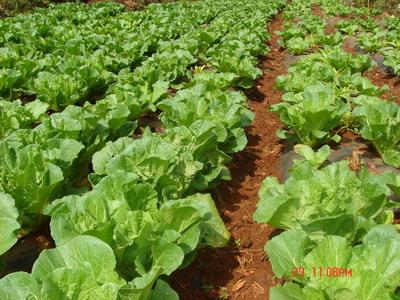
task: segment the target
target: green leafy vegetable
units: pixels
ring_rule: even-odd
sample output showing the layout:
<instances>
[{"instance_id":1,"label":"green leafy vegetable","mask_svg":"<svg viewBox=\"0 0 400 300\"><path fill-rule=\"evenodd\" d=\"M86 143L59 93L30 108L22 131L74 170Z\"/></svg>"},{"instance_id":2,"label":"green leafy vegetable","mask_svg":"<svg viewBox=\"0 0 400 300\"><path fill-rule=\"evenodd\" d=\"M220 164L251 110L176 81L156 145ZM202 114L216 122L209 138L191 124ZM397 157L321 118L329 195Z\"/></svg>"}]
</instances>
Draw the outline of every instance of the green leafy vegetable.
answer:
<instances>
[{"instance_id":1,"label":"green leafy vegetable","mask_svg":"<svg viewBox=\"0 0 400 300\"><path fill-rule=\"evenodd\" d=\"M363 239L362 244L355 246L350 246L345 238L331 235L326 237L316 245L307 240L307 235L301 231L288 231L274 238L267 244L266 249L270 257L274 272L280 275L285 275L288 279L286 283L272 288L270 294L271 299L336 299L340 298L363 299L389 299L395 297L395 293L399 280L398 270L400 258L399 254L400 246L400 236L394 225L380 225L371 229ZM305 276L292 275L291 272L298 266L304 269ZM287 255L280 257L283 250Z\"/></svg>"},{"instance_id":2,"label":"green leafy vegetable","mask_svg":"<svg viewBox=\"0 0 400 300\"><path fill-rule=\"evenodd\" d=\"M0 239L0 256L4 253L10 248L17 242L18 234L18 230L20 229L20 225L18 221L18 211L15 206L15 200L9 195L4 193L0 193L0 209L1 213L0 218L0 226L3 230L2 235Z\"/></svg>"},{"instance_id":3,"label":"green leafy vegetable","mask_svg":"<svg viewBox=\"0 0 400 300\"><path fill-rule=\"evenodd\" d=\"M400 167L400 106L394 103L390 103L382 101L378 103L361 105L354 110L353 115L360 119L361 124L360 128L360 132L363 138L372 142L374 146L387 164L392 165L396 167Z\"/></svg>"},{"instance_id":4,"label":"green leafy vegetable","mask_svg":"<svg viewBox=\"0 0 400 300\"><path fill-rule=\"evenodd\" d=\"M388 199L391 194L387 184L386 175L371 174L364 168L359 174L349 170L347 161L338 162L318 169L323 160L309 154L310 148L302 148L299 152L306 155L312 161L297 161L287 181L280 185L274 177L267 177L264 181L259 192L260 200L258 207L254 215L255 220L281 229L304 230L313 239L320 239L326 235L337 235L345 237L351 241L358 241L371 227L384 222L391 222L393 218L392 208L396 205ZM321 158L326 158L327 153L320 152Z\"/></svg>"},{"instance_id":5,"label":"green leafy vegetable","mask_svg":"<svg viewBox=\"0 0 400 300\"><path fill-rule=\"evenodd\" d=\"M272 106L271 111L278 113L283 123L293 130L294 136L302 143L312 146L316 146L327 141L332 140L338 142L341 138L331 131L339 127L341 120L345 113L349 111L348 107L341 99L337 98L332 90L321 84L308 86L302 93L296 94L286 94L285 97L286 102L280 103ZM280 134L281 137L288 137L290 133L283 131Z\"/></svg>"},{"instance_id":6,"label":"green leafy vegetable","mask_svg":"<svg viewBox=\"0 0 400 300\"><path fill-rule=\"evenodd\" d=\"M73 296L78 298L93 299L117 299L119 290L124 284L124 280L120 279L115 270L116 260L110 247L96 238L88 236L80 236L54 249L43 251L34 265L32 271L32 275L22 272L13 273L0 280L0 294L2 299L25 299L28 297L32 299L56 299L65 298Z\"/></svg>"}]
</instances>

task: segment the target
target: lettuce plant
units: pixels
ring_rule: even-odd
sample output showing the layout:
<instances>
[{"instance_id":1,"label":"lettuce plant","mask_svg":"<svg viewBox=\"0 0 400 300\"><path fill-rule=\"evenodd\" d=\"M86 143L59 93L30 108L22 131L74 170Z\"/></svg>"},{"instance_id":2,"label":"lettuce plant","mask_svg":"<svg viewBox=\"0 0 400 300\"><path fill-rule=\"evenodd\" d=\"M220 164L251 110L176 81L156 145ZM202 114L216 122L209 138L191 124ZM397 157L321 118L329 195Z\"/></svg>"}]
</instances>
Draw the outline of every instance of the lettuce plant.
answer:
<instances>
[{"instance_id":1,"label":"lettuce plant","mask_svg":"<svg viewBox=\"0 0 400 300\"><path fill-rule=\"evenodd\" d=\"M283 123L290 128L292 132L280 131L278 136L285 138L292 136L299 141L304 144L314 147L331 140L338 142L341 138L332 131L340 126L341 119L345 113L349 111L349 107L340 99L336 97L333 91L321 84L308 86L302 93L296 94L286 94L284 98L285 102L271 106L271 111L278 113Z\"/></svg>"},{"instance_id":2,"label":"lettuce plant","mask_svg":"<svg viewBox=\"0 0 400 300\"><path fill-rule=\"evenodd\" d=\"M247 142L243 127L248 126L255 115L248 109L245 96L239 92L233 91L225 91L218 88L212 88L209 83L203 82L199 82L189 88L181 90L174 96L161 102L158 106L163 112L161 120L167 129L181 125L189 127L197 120L204 120L215 125L214 131L217 137L217 141L221 146L222 150L227 153L237 152L243 150Z\"/></svg>"},{"instance_id":3,"label":"lettuce plant","mask_svg":"<svg viewBox=\"0 0 400 300\"><path fill-rule=\"evenodd\" d=\"M34 92L38 94L38 98L42 101L49 104L50 108L56 111L68 105L77 103L77 102L85 97L87 93L87 86L84 81L70 75L66 74L54 74L47 72L40 72L38 76L34 81L32 88Z\"/></svg>"},{"instance_id":4,"label":"lettuce plant","mask_svg":"<svg viewBox=\"0 0 400 300\"><path fill-rule=\"evenodd\" d=\"M93 190L80 196L76 195L68 196L55 201L46 208L46 213L52 217L51 225L52 236L60 247L86 235L97 237L109 245L114 252L119 273L130 282L128 287L123 289L123 295L135 295L131 289L135 287L136 293L146 293L160 275L169 275L179 267L190 262L199 242L215 247L222 247L229 241L229 234L219 216L211 197L199 194L188 197L184 199L172 200L160 205L158 195L151 184L141 182L139 176L121 171L104 178L97 184ZM138 283L142 282L146 282L146 286ZM132 298L136 299L148 299L146 298Z\"/></svg>"},{"instance_id":5,"label":"lettuce plant","mask_svg":"<svg viewBox=\"0 0 400 300\"><path fill-rule=\"evenodd\" d=\"M61 188L64 177L63 173L60 167L50 162L46 157L46 155L38 145L18 145L19 140L13 141L11 139L0 142L0 148L1 158L0 162L1 168L1 182L0 186L1 190L11 195L15 200L15 205L18 209L20 214L21 222L29 228L34 228L40 224L41 220L40 214L42 210L47 203L57 192ZM75 154L71 151L68 156ZM62 156L66 153L60 153ZM68 147L63 150L68 150Z\"/></svg>"},{"instance_id":6,"label":"lettuce plant","mask_svg":"<svg viewBox=\"0 0 400 300\"><path fill-rule=\"evenodd\" d=\"M384 51L384 58L385 56L384 64L387 66L392 67L395 74L399 75L400 73L400 50L398 49L389 49Z\"/></svg>"},{"instance_id":7,"label":"lettuce plant","mask_svg":"<svg viewBox=\"0 0 400 300\"><path fill-rule=\"evenodd\" d=\"M139 176L142 181L151 183L162 196L169 197L181 197L193 191L208 189L216 180L230 179L230 174L225 164L231 160L227 155L218 149L214 124L203 121L197 121L192 124L190 128L183 127L177 127L170 130L163 136L147 133L141 139L135 140L128 138L121 138L114 142L110 142L100 151L93 156L93 168L95 173L89 177L95 183L100 177L119 171L133 172Z\"/></svg>"},{"instance_id":8,"label":"lettuce plant","mask_svg":"<svg viewBox=\"0 0 400 300\"><path fill-rule=\"evenodd\" d=\"M271 300L282 299L308 299L312 300L323 299L395 299L399 296L396 288L398 287L400 266L400 235L394 225L379 225L371 228L358 245L351 245L345 238L334 235L325 236L319 243L313 243L304 231L287 231L274 238L266 244L265 249L269 256L274 273L279 277L286 277L286 283L273 287L270 292ZM304 270L304 277L292 271L297 268ZM333 268L342 269L341 273L332 273Z\"/></svg>"},{"instance_id":9,"label":"lettuce plant","mask_svg":"<svg viewBox=\"0 0 400 300\"><path fill-rule=\"evenodd\" d=\"M36 122L40 122L40 120L46 118L45 113L47 110L48 105L42 102L38 101L34 101L30 102L23 106L19 100L13 101L0 100L0 139L10 134L14 131L21 128L28 129L32 128Z\"/></svg>"},{"instance_id":10,"label":"lettuce plant","mask_svg":"<svg viewBox=\"0 0 400 300\"><path fill-rule=\"evenodd\" d=\"M396 167L400 167L400 107L398 104L381 101L379 102L375 101L375 103L368 103L360 106L354 109L353 115L360 120L360 132L362 137L367 140L372 142L372 143L381 156L385 163Z\"/></svg>"},{"instance_id":11,"label":"lettuce plant","mask_svg":"<svg viewBox=\"0 0 400 300\"><path fill-rule=\"evenodd\" d=\"M9 97L11 94L12 89L14 88L17 81L18 81L22 74L18 71L13 69L0 69L0 96Z\"/></svg>"},{"instance_id":12,"label":"lettuce plant","mask_svg":"<svg viewBox=\"0 0 400 300\"><path fill-rule=\"evenodd\" d=\"M16 299L20 300L25 299L59 299L72 297L91 299L117 299L119 291L127 282L120 278L115 270L116 262L112 249L105 243L95 237L85 236L80 236L54 249L43 251L33 266L32 273L19 272L13 273L5 277L0 280L0 294L1 298L7 300Z\"/></svg>"},{"instance_id":13,"label":"lettuce plant","mask_svg":"<svg viewBox=\"0 0 400 300\"><path fill-rule=\"evenodd\" d=\"M341 161L323 167L319 167L329 155L329 148L325 147L315 154L309 147L303 146L298 149L299 153L307 157L305 161L297 161L291 172L290 176L285 183L281 185L274 177L267 177L263 182L259 193L260 202L254 216L257 222L266 223L274 227L283 229L304 230L312 239L319 239L327 235L336 235L345 237L350 241L358 241L369 229L377 224L393 222L393 216L392 208L397 205L390 200L391 192L387 185L388 181L387 175L378 175L370 173L364 168L358 173L354 172L349 169L348 161Z\"/></svg>"}]
</instances>

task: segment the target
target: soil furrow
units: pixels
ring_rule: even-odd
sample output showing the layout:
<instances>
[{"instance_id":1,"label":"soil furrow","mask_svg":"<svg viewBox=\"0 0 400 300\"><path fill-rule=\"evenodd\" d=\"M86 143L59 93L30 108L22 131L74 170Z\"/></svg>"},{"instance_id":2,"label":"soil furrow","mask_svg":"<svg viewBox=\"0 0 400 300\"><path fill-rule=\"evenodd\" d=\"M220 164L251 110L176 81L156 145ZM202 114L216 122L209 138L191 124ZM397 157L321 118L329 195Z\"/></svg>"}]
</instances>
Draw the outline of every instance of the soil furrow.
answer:
<instances>
[{"instance_id":1,"label":"soil furrow","mask_svg":"<svg viewBox=\"0 0 400 300\"><path fill-rule=\"evenodd\" d=\"M213 195L220 213L232 235L232 242L228 247L221 249L204 249L200 250L196 259L189 267L176 273L171 281L173 288L177 290L182 300L191 299L268 299L269 288L274 285L273 273L263 249L268 237L273 235L273 228L255 223L252 217L258 202L258 191L261 183L266 176L274 176L280 178L280 154L283 147L275 134L277 129L282 126L278 116L267 111L270 105L280 102L282 93L274 88L274 82L278 76L286 73L285 61L287 53L280 46L275 31L281 30L283 22L282 15L278 15L268 27L268 31L272 34L272 38L268 44L270 48L270 54L261 60L260 66L263 72L263 77L258 80L254 88L247 92L250 107L255 114L255 119L251 127L246 129L249 142L245 150L235 156L230 166L233 180L222 184L216 189Z\"/></svg>"}]
</instances>

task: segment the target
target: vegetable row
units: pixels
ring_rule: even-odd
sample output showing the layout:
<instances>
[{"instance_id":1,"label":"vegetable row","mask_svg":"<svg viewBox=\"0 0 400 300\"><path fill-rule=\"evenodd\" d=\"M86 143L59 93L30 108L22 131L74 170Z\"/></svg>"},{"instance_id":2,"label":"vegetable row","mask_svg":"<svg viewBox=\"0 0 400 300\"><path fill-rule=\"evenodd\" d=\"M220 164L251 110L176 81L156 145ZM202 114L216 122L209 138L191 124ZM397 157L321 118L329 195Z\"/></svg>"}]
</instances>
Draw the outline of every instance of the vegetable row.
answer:
<instances>
[{"instance_id":1,"label":"vegetable row","mask_svg":"<svg viewBox=\"0 0 400 300\"><path fill-rule=\"evenodd\" d=\"M122 12L123 6L118 4L100 3L93 5L90 9L84 4L73 4L69 3L55 6L48 10L40 9L31 14L2 20L0 26L5 33L0 42L0 96L11 99L21 97L28 100L36 98L49 105L49 109L59 111L71 104L98 98L107 90L111 83L115 82L120 71L128 71L140 65L164 43L175 39L210 22L227 8L209 1L193 4L181 3L159 6L150 6L148 10L134 14ZM204 12L198 15L198 9ZM70 12L64 16L65 11Z\"/></svg>"},{"instance_id":2,"label":"vegetable row","mask_svg":"<svg viewBox=\"0 0 400 300\"><path fill-rule=\"evenodd\" d=\"M375 65L367 55L353 55L342 50L342 42L332 44L316 41L314 32L302 30L304 39L312 39L320 49L302 58L289 68L288 74L278 78L276 84L283 93L283 102L272 106L271 110L278 113L286 129L277 133L281 138L294 140L295 150L301 159L295 160L288 179L280 184L275 177L269 177L264 180L259 193L260 201L254 216L255 220L286 231L271 239L265 247L275 275L284 279L284 283L273 287L270 292L271 299L393 299L398 297L400 254L400 235L394 223L394 209L399 208L400 176L392 172L373 174L365 166L358 170L352 170L348 161L330 162L330 144L339 143L343 130L353 130L373 145L386 164L400 168L400 109L398 104L379 98L386 89L377 87L361 74ZM326 14L340 10L346 15L346 10L335 1L292 1L288 6L287 15L289 22L301 24L287 25L287 29L296 29L309 24L303 20L312 20L314 4L321 4Z\"/></svg>"},{"instance_id":3,"label":"vegetable row","mask_svg":"<svg viewBox=\"0 0 400 300\"><path fill-rule=\"evenodd\" d=\"M361 49L372 54L378 53L384 56L382 63L386 66L392 69L394 74L400 75L400 46L399 42L400 32L400 17L391 15L383 17L376 17L380 12L373 9L368 9L362 14L355 14L354 11L358 9L351 8L340 2L338 2L335 9L328 9L332 6L329 1L321 0L322 7L329 16L335 16L338 11L348 11L342 15L349 17L345 20L339 21L336 25L337 29L346 34L356 36Z\"/></svg>"},{"instance_id":4,"label":"vegetable row","mask_svg":"<svg viewBox=\"0 0 400 300\"><path fill-rule=\"evenodd\" d=\"M380 11L373 9L352 7L344 4L340 1L334 4L329 0L316 0L312 1L297 2L284 12L284 18L288 20L285 24L281 33L283 46L291 53L297 55L309 52L316 48L326 45L330 46L339 44L344 39L343 34L347 36L357 35L362 49L373 53L379 51L383 52L385 59L385 65L394 68L396 72L398 68L398 59L396 59L398 44L397 42L398 38L399 18L394 16L385 17L382 21L374 20ZM301 15L301 19L291 22L299 13ZM336 20L338 16L346 18L344 19Z\"/></svg>"},{"instance_id":5,"label":"vegetable row","mask_svg":"<svg viewBox=\"0 0 400 300\"><path fill-rule=\"evenodd\" d=\"M343 43L331 46L324 44L322 49L305 57L289 68L289 74L277 78L277 87L284 92L283 103L273 106L272 110L279 113L282 121L290 130L281 132L280 137L292 138L301 143L314 147L330 141L338 142L340 138L339 133L347 128L359 133L363 138L371 142L386 163L395 167L400 167L400 136L399 132L400 124L400 106L393 101L384 101L379 98L389 87L385 86L379 88L361 74L373 67L376 63L367 55L353 55L343 50ZM315 1L309 1L310 7Z\"/></svg>"}]
</instances>

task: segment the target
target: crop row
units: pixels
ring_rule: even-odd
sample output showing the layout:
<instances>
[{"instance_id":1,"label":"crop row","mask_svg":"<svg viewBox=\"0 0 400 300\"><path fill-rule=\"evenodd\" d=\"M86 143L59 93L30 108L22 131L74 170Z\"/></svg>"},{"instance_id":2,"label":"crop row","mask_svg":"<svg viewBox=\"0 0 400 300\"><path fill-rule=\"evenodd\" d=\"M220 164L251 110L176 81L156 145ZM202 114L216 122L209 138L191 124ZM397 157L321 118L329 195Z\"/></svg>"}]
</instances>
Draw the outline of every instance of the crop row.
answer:
<instances>
[{"instance_id":1,"label":"crop row","mask_svg":"<svg viewBox=\"0 0 400 300\"><path fill-rule=\"evenodd\" d=\"M0 200L5 231L0 243L0 253L4 254L22 236L50 218L51 233L57 248L43 251L35 263L31 274L20 272L12 273L0 280L0 299L7 299L58 299L72 297L78 299L178 299L177 295L169 286L164 278L177 269L186 266L194 259L198 245L225 246L230 237L209 194L200 194L221 181L231 179L226 164L231 160L228 154L242 150L247 142L243 127L251 122L253 115L247 108L245 95L231 87L249 88L260 72L257 68L257 56L267 53L265 23L275 15L284 2L242 1L230 0L158 5L151 6L143 13L120 13L114 18L109 17L99 22L111 36L127 26L125 34L145 23L142 19L165 20L164 27L174 31L161 42L156 36L157 46L150 57L139 58L140 64L121 69L102 98L79 106L67 105L63 111L46 115L43 98L24 105L17 101L5 101L4 105L15 106L15 113L4 112L8 123L0 143L2 175L0 183L3 191ZM87 37L92 35L92 19L85 16L119 10L119 5L94 6L86 12L87 6L70 6L78 11L65 17L60 14L59 5L52 8L49 14L79 28ZM156 133L147 127L143 132L134 131L143 114L151 111L160 113L161 124ZM184 7L180 23L196 14L194 21L186 26L187 32L176 33L169 24ZM135 55L114 53L115 57L128 60L130 64L137 59ZM21 21L36 27L33 13ZM89 172L90 189L81 183ZM55 90L62 93L65 89L60 84ZM129 42L115 41L130 48ZM40 10L39 14L47 14L48 10ZM91 58L93 52L83 50ZM162 11L166 18L159 18ZM110 66L101 65L103 70Z\"/></svg>"},{"instance_id":2,"label":"crop row","mask_svg":"<svg viewBox=\"0 0 400 300\"><path fill-rule=\"evenodd\" d=\"M300 11L302 18L296 22L286 22L281 33L283 46L291 53L298 55L305 53L316 47L320 47L326 45L336 45L342 42L343 36L356 36L358 40L361 49L371 54L379 53L383 55L383 64L392 69L394 74L400 75L400 48L399 44L400 28L400 18L396 16L387 16L381 19L375 18L381 11L373 9L351 7L340 2L333 3L329 0L320 0L314 1L311 7L307 1L303 3L298 2L283 13L286 19L293 19ZM322 14L325 14L326 18L316 15L311 10L320 4ZM336 22L335 18L339 16L346 18ZM326 31L327 25L331 26L330 30L335 32Z\"/></svg>"},{"instance_id":3,"label":"crop row","mask_svg":"<svg viewBox=\"0 0 400 300\"><path fill-rule=\"evenodd\" d=\"M400 197L400 175L390 172L375 174L366 167L351 166L349 161L330 162L330 145L340 143L342 132L351 130L373 145L386 164L400 168L400 108L398 104L380 98L385 89L377 87L361 74L375 65L369 56L349 54L342 49L344 36L337 32L325 33L326 20L320 20L313 16L316 5L321 3L325 13L347 14L349 9L335 1L291 1L285 14L288 21L282 34L284 44L292 51L314 48L314 53L305 56L289 68L289 74L277 78L277 87L284 92L283 102L272 106L271 110L278 113L287 130L283 130L278 133L281 138L290 139L296 143L295 151L303 159L295 160L288 179L282 184L272 177L265 178L259 193L260 201L254 217L257 222L266 223L276 228L288 230L268 241L265 248L275 274L286 282L271 289L271 299L371 299L398 297L400 254L400 235L395 225L393 209L400 206L394 199ZM315 270L333 269L349 270L350 276L338 276L316 275ZM314 22L317 26L308 29L309 21ZM299 41L300 46L292 46Z\"/></svg>"},{"instance_id":4,"label":"crop row","mask_svg":"<svg viewBox=\"0 0 400 300\"><path fill-rule=\"evenodd\" d=\"M194 30L200 25L206 25L223 10L221 5L205 5L201 8L196 5L192 6L181 4L172 5L166 4L159 8L150 6L148 10L136 14L122 13L113 18L104 12L110 11L114 13L122 11L120 5L98 4L89 11L86 5L64 4L49 10L42 10L26 16L6 19L1 23L8 34L4 35L3 47L0 52L1 69L0 90L4 97L8 94L11 100L20 95L30 102L23 106L20 101L0 101L1 123L1 138L17 129L27 128L47 118L46 110L62 109L68 105L81 101L89 112L99 116L108 114L135 117L143 111L136 98L141 95L122 93L117 94L109 92L109 99L96 106L89 105L103 95L113 82L117 82L119 72L126 77L136 66L140 65L164 43L172 43L175 38ZM141 87L142 98L142 102L148 101L154 88L152 81L149 87ZM116 102L123 101L125 97L131 98L131 112L121 104L115 112ZM52 47L46 52L39 43L51 43ZM52 32L40 37L43 25ZM28 87L40 81L41 91ZM63 11L72 11L68 18L63 15ZM197 15L197 9L202 9L205 14ZM62 35L55 29L58 25L64 34ZM71 34L77 40L72 43ZM29 42L30 35L35 39ZM25 66L31 70L24 71ZM15 36L21 36L17 41ZM16 77L10 75L19 73ZM34 98L28 98L32 93ZM67 112L65 116L72 115ZM97 19L92 17L98 15Z\"/></svg>"},{"instance_id":5,"label":"crop row","mask_svg":"<svg viewBox=\"0 0 400 300\"><path fill-rule=\"evenodd\" d=\"M158 8L151 6L146 11L133 14L122 12L122 5L103 3L97 4L90 10L83 4L66 4L55 6L50 10L42 9L27 16L5 19L0 24L5 33L1 42L0 67L2 67L0 96L12 99L19 97L30 98L34 97L48 104L50 109L59 111L68 105L88 100L105 92L111 83L117 81L119 71L129 71L139 65L156 51L163 43L167 43L207 24L226 8L220 4L211 4L207 3L192 4L168 4ZM61 14L70 10L78 12L67 17ZM196 13L200 9L202 14Z\"/></svg>"},{"instance_id":6,"label":"crop row","mask_svg":"<svg viewBox=\"0 0 400 300\"><path fill-rule=\"evenodd\" d=\"M340 2L336 5L336 9L332 10L326 9L330 5L324 5L324 1L320 1L328 16L334 16L338 11L342 11L342 15L347 17L347 19L339 21L336 25L338 29L348 35L355 35L362 49L372 54L377 53L377 52L383 55L383 64L388 67L392 68L394 74L400 75L400 48L399 44L400 30L400 18L397 16L386 16L382 18L372 18L380 13L378 10L367 10L364 15L362 13L357 19L357 15L353 13L354 9L351 9L342 3Z\"/></svg>"}]
</instances>

